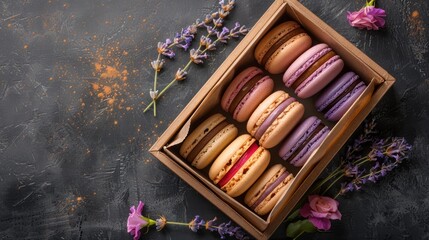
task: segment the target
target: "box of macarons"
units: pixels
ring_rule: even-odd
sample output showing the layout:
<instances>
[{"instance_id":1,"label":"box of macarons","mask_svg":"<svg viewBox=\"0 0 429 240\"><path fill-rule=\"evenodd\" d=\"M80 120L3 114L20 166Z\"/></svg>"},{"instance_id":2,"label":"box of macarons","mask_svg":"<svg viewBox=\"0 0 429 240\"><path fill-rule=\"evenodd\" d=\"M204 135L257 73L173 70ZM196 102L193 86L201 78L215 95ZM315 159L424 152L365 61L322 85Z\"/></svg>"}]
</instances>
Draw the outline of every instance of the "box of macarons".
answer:
<instances>
[{"instance_id":1,"label":"box of macarons","mask_svg":"<svg viewBox=\"0 0 429 240\"><path fill-rule=\"evenodd\" d=\"M396 80L392 76L296 0L277 0L258 21L253 28L203 86L150 150L153 155L256 239L268 239L292 210L308 189Z\"/></svg>"}]
</instances>

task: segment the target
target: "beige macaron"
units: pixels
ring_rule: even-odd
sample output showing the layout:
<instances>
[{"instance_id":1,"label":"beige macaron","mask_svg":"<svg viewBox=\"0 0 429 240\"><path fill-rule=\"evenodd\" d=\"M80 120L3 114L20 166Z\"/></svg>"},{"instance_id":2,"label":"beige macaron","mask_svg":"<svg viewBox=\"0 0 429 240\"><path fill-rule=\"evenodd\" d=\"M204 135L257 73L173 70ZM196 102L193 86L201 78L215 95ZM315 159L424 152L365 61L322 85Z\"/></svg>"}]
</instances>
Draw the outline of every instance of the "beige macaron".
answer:
<instances>
[{"instance_id":1,"label":"beige macaron","mask_svg":"<svg viewBox=\"0 0 429 240\"><path fill-rule=\"evenodd\" d=\"M263 37L256 47L254 55L259 64L261 64L269 73L276 74L284 73L288 66L305 51L311 47L312 39L298 23L294 21L287 21L276 26Z\"/></svg>"},{"instance_id":2,"label":"beige macaron","mask_svg":"<svg viewBox=\"0 0 429 240\"><path fill-rule=\"evenodd\" d=\"M257 139L263 148L271 148L277 145L294 127L300 120L304 113L304 106L293 98L289 96L286 92L280 90L273 93L267 98L257 107L248 120L246 128L249 133Z\"/></svg>"},{"instance_id":3,"label":"beige macaron","mask_svg":"<svg viewBox=\"0 0 429 240\"><path fill-rule=\"evenodd\" d=\"M218 113L211 116L198 125L186 138L182 144L179 151L180 155L198 169L204 168L210 164L228 144L234 140L238 134L237 128L232 124L228 123L223 115Z\"/></svg>"},{"instance_id":4,"label":"beige macaron","mask_svg":"<svg viewBox=\"0 0 429 240\"><path fill-rule=\"evenodd\" d=\"M276 164L269 168L257 181L249 190L246 194L244 200L247 205L259 215L264 215L269 213L274 207L277 203L284 192L288 190L290 186L293 181L293 174L289 173L284 166L280 164Z\"/></svg>"}]
</instances>

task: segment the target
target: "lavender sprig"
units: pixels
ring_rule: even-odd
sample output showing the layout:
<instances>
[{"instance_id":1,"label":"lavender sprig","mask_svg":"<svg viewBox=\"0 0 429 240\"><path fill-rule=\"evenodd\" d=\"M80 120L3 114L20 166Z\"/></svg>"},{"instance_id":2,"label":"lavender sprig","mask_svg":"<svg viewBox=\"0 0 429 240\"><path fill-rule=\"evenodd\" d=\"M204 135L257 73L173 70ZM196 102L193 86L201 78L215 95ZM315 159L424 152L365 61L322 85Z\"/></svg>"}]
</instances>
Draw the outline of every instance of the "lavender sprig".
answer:
<instances>
[{"instance_id":1,"label":"lavender sprig","mask_svg":"<svg viewBox=\"0 0 429 240\"><path fill-rule=\"evenodd\" d=\"M237 29L232 32L227 28L223 27L222 31L215 30L217 38L213 42L212 39L208 40L210 36L208 35L201 38L199 46L197 49L190 49L190 59L186 65L182 68L179 68L178 72L181 71L186 76L188 70L192 63L198 64L202 64L209 57L206 52L215 49L218 42L227 43L232 37L242 35L247 35L248 29L244 25L242 26L238 23L236 23L234 28ZM177 81L184 80L179 78L178 79L179 74L176 73L175 77L171 80L169 84L163 88L160 93L156 95L156 99L152 99L151 103L143 110L146 112L152 105L156 106L155 104L156 100L164 94L166 90L167 90Z\"/></svg>"},{"instance_id":2,"label":"lavender sprig","mask_svg":"<svg viewBox=\"0 0 429 240\"><path fill-rule=\"evenodd\" d=\"M199 18L192 24L186 28L182 29L180 33L176 33L173 41L167 38L165 42L159 42L157 47L158 55L157 60L150 62L155 71L153 89L150 89L150 94L152 101L149 106L154 106L154 116L156 116L156 100L162 95L163 91L158 94L157 85L158 74L161 70L164 64L160 58L161 56L165 56L171 59L175 57L175 52L171 49L175 46L187 51L191 45L197 33L199 27L206 27L208 33L207 38L210 36L216 35L217 29L222 27L224 23L224 19L229 15L235 4L235 0L221 0L219 3L220 9L206 16L203 22ZM191 58L193 62L198 64L203 63L203 59L207 59L208 56L204 53L200 51L202 45L200 42L200 47L191 53ZM186 78L186 66L179 76L176 72L175 80L182 80ZM209 52L215 50L215 43L209 43L204 45ZM236 37L248 30L243 26L239 32L240 34L235 34L231 37ZM169 83L167 89L172 85ZM212 23L213 27L208 26ZM146 112L148 107L143 111ZM178 72L179 74L180 68Z\"/></svg>"}]
</instances>

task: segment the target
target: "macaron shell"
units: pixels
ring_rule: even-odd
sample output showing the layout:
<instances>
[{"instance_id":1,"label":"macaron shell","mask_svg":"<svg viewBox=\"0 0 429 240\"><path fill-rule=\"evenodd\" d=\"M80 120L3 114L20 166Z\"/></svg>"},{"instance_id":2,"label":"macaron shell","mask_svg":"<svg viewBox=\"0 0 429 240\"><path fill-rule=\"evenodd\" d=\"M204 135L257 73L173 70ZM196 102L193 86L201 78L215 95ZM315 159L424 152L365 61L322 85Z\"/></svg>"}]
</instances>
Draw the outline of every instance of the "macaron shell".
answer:
<instances>
[{"instance_id":1,"label":"macaron shell","mask_svg":"<svg viewBox=\"0 0 429 240\"><path fill-rule=\"evenodd\" d=\"M318 92L327 85L340 73L344 66L343 60L337 55L330 59L324 64L315 71L314 73L295 89L295 93L301 98L308 98L312 96Z\"/></svg>"},{"instance_id":2,"label":"macaron shell","mask_svg":"<svg viewBox=\"0 0 429 240\"><path fill-rule=\"evenodd\" d=\"M244 153L256 140L247 134L243 134L238 137L225 148L219 155L215 160L210 168L209 173L209 177L216 185L228 171L239 159Z\"/></svg>"},{"instance_id":3,"label":"macaron shell","mask_svg":"<svg viewBox=\"0 0 429 240\"><path fill-rule=\"evenodd\" d=\"M362 83L355 88L354 88L352 92L348 94L339 102L331 109L325 114L325 116L328 120L333 121L338 121L345 113L357 99L364 90L366 86L362 81Z\"/></svg>"},{"instance_id":4,"label":"macaron shell","mask_svg":"<svg viewBox=\"0 0 429 240\"><path fill-rule=\"evenodd\" d=\"M279 172L281 173L286 171L286 168L280 164L276 164L269 168L255 183L248 191L245 196L244 201L249 207L253 205L259 198L263 193L267 187L267 185L275 181L280 175L276 176ZM255 208L255 212L260 215L264 215L270 212L278 201L281 196L282 196L283 192L287 190L292 182L293 176L292 174L289 174L283 182L278 185L272 192L274 194L271 194L267 197Z\"/></svg>"},{"instance_id":5,"label":"macaron shell","mask_svg":"<svg viewBox=\"0 0 429 240\"><path fill-rule=\"evenodd\" d=\"M299 76L313 64L323 55L332 50L327 44L321 43L314 46L307 50L298 57L290 66L285 72L283 76L283 81L287 87L291 87L292 85Z\"/></svg>"},{"instance_id":6,"label":"macaron shell","mask_svg":"<svg viewBox=\"0 0 429 240\"><path fill-rule=\"evenodd\" d=\"M305 146L295 158L291 160L291 164L292 164L297 167L300 167L304 165L307 161L311 154L318 148L329 133L331 131L326 127L325 127Z\"/></svg>"},{"instance_id":7,"label":"macaron shell","mask_svg":"<svg viewBox=\"0 0 429 240\"><path fill-rule=\"evenodd\" d=\"M316 116L311 116L298 125L295 129L286 139L281 147L279 151L279 156L283 159L289 161L293 165L297 167L303 166L313 152L323 141L326 137L329 132L330 131L328 127L324 126L322 122ZM315 135L307 142L306 142L309 138L320 125L324 127ZM294 155L292 154L296 154L293 159L289 159ZM301 149L299 148L304 147ZM305 144L305 146L302 145Z\"/></svg>"},{"instance_id":8,"label":"macaron shell","mask_svg":"<svg viewBox=\"0 0 429 240\"><path fill-rule=\"evenodd\" d=\"M302 33L295 36L285 43L276 51L274 53L268 60L264 67L269 73L274 74L279 74L284 72L296 58L311 46L312 40L306 33Z\"/></svg>"},{"instance_id":9,"label":"macaron shell","mask_svg":"<svg viewBox=\"0 0 429 240\"><path fill-rule=\"evenodd\" d=\"M311 38L306 33L302 33L293 37L288 41L287 41L272 54L268 60L264 67L267 71L273 74L283 73L289 65L302 53L310 47L312 42ZM278 25L265 35L258 44L255 49L255 58L259 64L262 64L262 60L267 52L270 50L271 46L275 44L277 40L291 31L300 27L302 27L299 24L293 21L288 21Z\"/></svg>"},{"instance_id":10,"label":"macaron shell","mask_svg":"<svg viewBox=\"0 0 429 240\"><path fill-rule=\"evenodd\" d=\"M328 120L333 121L338 121L350 107L359 96L364 90L366 86L359 78L360 77L353 72L347 72L340 77L323 90L322 94L318 97L315 103L316 108L319 112L324 111L326 112L325 116ZM354 89L351 94L347 95L330 109L325 111L325 108L346 90L356 80L361 82Z\"/></svg>"},{"instance_id":11,"label":"macaron shell","mask_svg":"<svg viewBox=\"0 0 429 240\"><path fill-rule=\"evenodd\" d=\"M268 96L272 93L274 86L273 80L270 77L266 76L260 80L255 86L242 100L234 112L233 117L237 122L243 122L247 120L250 116L256 107Z\"/></svg>"},{"instance_id":12,"label":"macaron shell","mask_svg":"<svg viewBox=\"0 0 429 240\"><path fill-rule=\"evenodd\" d=\"M263 74L262 70L256 67L248 67L242 71L236 76L234 78L225 91L222 97L221 101L221 105L222 109L228 112L229 107L236 95L241 89L244 85L244 84L255 76L259 74Z\"/></svg>"},{"instance_id":13,"label":"macaron shell","mask_svg":"<svg viewBox=\"0 0 429 240\"><path fill-rule=\"evenodd\" d=\"M211 139L195 158L190 164L198 169L202 169L209 165L220 153L224 148L236 138L238 134L238 129L232 124L230 124L224 128Z\"/></svg>"},{"instance_id":14,"label":"macaron shell","mask_svg":"<svg viewBox=\"0 0 429 240\"><path fill-rule=\"evenodd\" d=\"M236 197L242 194L251 187L256 180L261 176L267 167L270 161L270 154L267 150L260 146L258 149L251 157L246 163L234 176L222 189L231 197Z\"/></svg>"},{"instance_id":15,"label":"macaron shell","mask_svg":"<svg viewBox=\"0 0 429 240\"><path fill-rule=\"evenodd\" d=\"M293 128L300 120L304 113L304 107L300 102L295 101L288 106L276 119L268 128L258 141L263 147L267 148L271 148L277 145ZM272 94L257 107L249 119L246 127L248 132L253 136L254 136L259 127L262 125L265 120L279 104L289 97L289 95L283 91L277 91Z\"/></svg>"},{"instance_id":16,"label":"macaron shell","mask_svg":"<svg viewBox=\"0 0 429 240\"><path fill-rule=\"evenodd\" d=\"M253 111L258 105L262 101L272 92L274 87L274 83L272 79L268 76L264 76L259 80L255 86L253 86L249 93L246 94L237 106L233 113L233 118L239 122L243 122L247 120L250 116ZM259 74L264 74L262 70L256 67L248 67L238 74L229 85L225 91L221 99L221 105L222 109L228 112L231 104L234 99L246 83L254 77Z\"/></svg>"},{"instance_id":17,"label":"macaron shell","mask_svg":"<svg viewBox=\"0 0 429 240\"><path fill-rule=\"evenodd\" d=\"M209 132L214 128L220 123L226 119L223 115L222 115L218 113L211 116L198 125L198 127L193 130L186 138L182 144L180 148L179 152L182 157L187 158L189 154L192 150L201 140Z\"/></svg>"}]
</instances>

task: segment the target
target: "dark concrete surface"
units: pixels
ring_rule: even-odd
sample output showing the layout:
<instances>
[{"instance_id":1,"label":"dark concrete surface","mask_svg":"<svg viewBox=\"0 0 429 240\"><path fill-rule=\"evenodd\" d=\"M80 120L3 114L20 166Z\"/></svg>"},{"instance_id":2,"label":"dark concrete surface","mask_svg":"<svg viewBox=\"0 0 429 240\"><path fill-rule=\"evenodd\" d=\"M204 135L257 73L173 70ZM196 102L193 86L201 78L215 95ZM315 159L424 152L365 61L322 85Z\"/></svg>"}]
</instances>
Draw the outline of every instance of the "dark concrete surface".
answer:
<instances>
[{"instance_id":1,"label":"dark concrete surface","mask_svg":"<svg viewBox=\"0 0 429 240\"><path fill-rule=\"evenodd\" d=\"M157 118L142 112L148 101L153 75L149 62L156 58L156 45L195 20L216 9L217 1L180 0L176 1L161 0L157 1L141 0L120 1L82 0L73 1L51 0L0 1L0 239L131 239L125 230L129 207L142 199L146 204L144 213L154 218L164 214L169 220L190 221L196 213L207 219L217 216L222 221L228 220L222 213L148 153L150 147L237 44L235 40L222 47L201 67L192 67L188 79L177 85L159 101ZM373 112L383 136L404 136L414 147L410 160L377 184L369 185L362 191L340 199L340 208L344 220L335 222L330 232L307 235L308 239L429 239L429 177L429 150L428 103L429 65L428 0L379 0L378 5L387 11L387 27L379 31L361 31L348 26L345 15L347 11L357 10L364 5L364 1L317 1L303 0L302 3L392 74L398 80ZM225 26L231 26L236 21L251 27L273 1L237 1L237 5ZM218 235L209 233L192 233L187 228L171 227L160 232L150 231L144 239L216 239ZM168 61L159 81L162 87L186 60L187 54L180 52L175 61ZM285 226L281 226L272 238L284 239ZM106 66L114 67L113 72L108 72ZM106 79L106 74L114 74Z\"/></svg>"}]
</instances>

